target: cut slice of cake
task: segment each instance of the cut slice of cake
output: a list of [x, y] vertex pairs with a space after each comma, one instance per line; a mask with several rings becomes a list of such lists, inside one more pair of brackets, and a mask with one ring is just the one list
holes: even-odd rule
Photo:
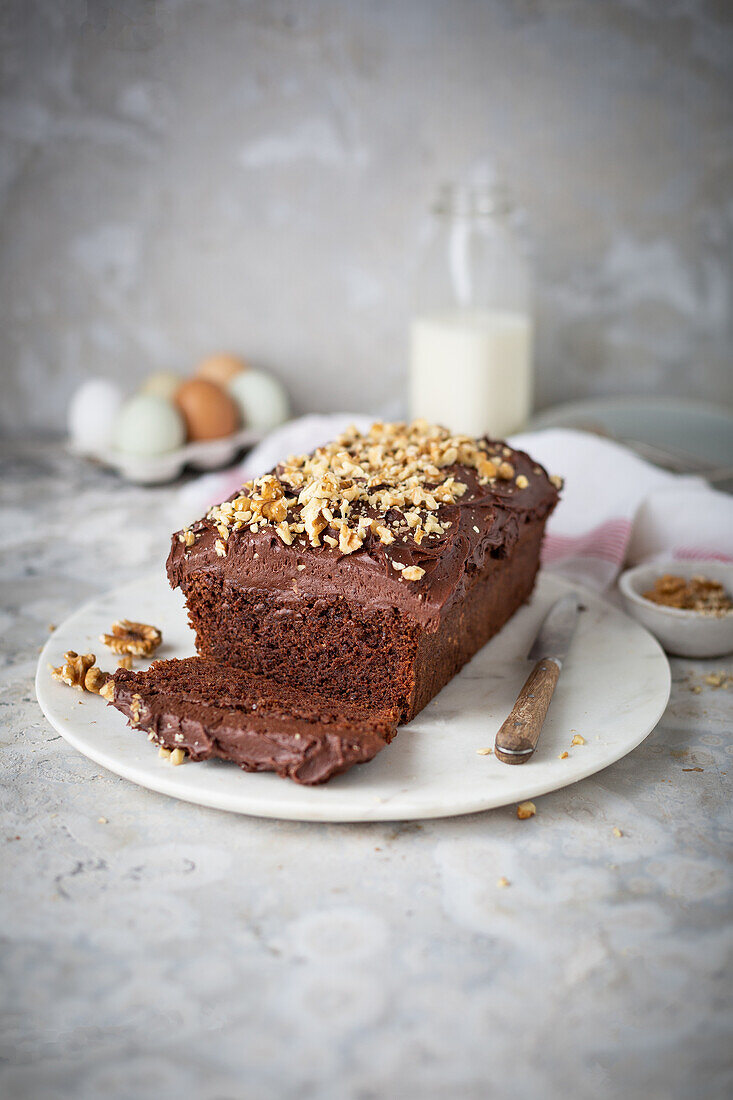
[[129, 718], [131, 725], [146, 732], [150, 741], [171, 750], [182, 749], [194, 761], [216, 758], [231, 761], [247, 771], [271, 771], [305, 785], [319, 784], [359, 763], [372, 759], [395, 735], [398, 715], [395, 709], [370, 707], [325, 697], [206, 658], [196, 657], [156, 662], [143, 671], [116, 670], [112, 704]]

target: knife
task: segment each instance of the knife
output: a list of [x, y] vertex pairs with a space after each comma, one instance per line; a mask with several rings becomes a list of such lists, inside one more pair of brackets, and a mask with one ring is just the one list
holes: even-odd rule
[[557, 600], [549, 610], [535, 638], [527, 659], [537, 661], [526, 681], [511, 712], [497, 733], [495, 743], [495, 756], [506, 764], [521, 764], [529, 760], [535, 749], [566, 656], [575, 630], [580, 604], [578, 593], [572, 592]]

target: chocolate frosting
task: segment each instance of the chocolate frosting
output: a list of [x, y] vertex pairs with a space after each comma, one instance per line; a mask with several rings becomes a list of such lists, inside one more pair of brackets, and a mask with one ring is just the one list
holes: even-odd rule
[[145, 732], [153, 743], [171, 749], [181, 748], [193, 762], [214, 758], [232, 761], [247, 771], [271, 771], [302, 784], [315, 785], [373, 758], [395, 735], [397, 717], [395, 712], [327, 698], [281, 684], [205, 658], [194, 657], [181, 660], [158, 661], [142, 671], [117, 670], [112, 705], [128, 717], [132, 726]]
[[[441, 523], [451, 523], [445, 532], [418, 545], [411, 538], [386, 545], [369, 532], [357, 553], [343, 554], [328, 546], [285, 545], [269, 525], [254, 533], [246, 528], [230, 533], [224, 558], [217, 554], [215, 546], [219, 536], [214, 522], [205, 518], [192, 525], [197, 540], [190, 549], [174, 534], [166, 570], [172, 587], [184, 586], [189, 575], [208, 571], [223, 579], [225, 585], [277, 594], [284, 610], [296, 608], [301, 599], [343, 597], [376, 610], [395, 608], [411, 616], [426, 629], [434, 631], [455, 602], [463, 598], [474, 574], [481, 569], [488, 555], [503, 557], [511, 552], [523, 523], [547, 517], [558, 501], [558, 491], [543, 468], [526, 454], [503, 446], [517, 477], [524, 475], [529, 485], [519, 489], [515, 479], [481, 485], [473, 469], [457, 464], [442, 471], [467, 485], [467, 491], [455, 504], [443, 504], [435, 514]], [[424, 568], [425, 574], [417, 582], [406, 582], [392, 565], [392, 561]]]

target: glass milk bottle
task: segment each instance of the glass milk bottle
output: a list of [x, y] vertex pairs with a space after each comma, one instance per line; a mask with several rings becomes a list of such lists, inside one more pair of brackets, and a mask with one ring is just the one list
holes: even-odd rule
[[420, 274], [410, 338], [410, 385], [409, 400], [411, 419], [420, 418], [447, 426], [454, 433], [502, 438], [524, 426], [531, 409], [533, 381], [529, 267], [512, 220], [512, 207], [506, 192], [495, 184], [445, 186], [434, 208], [434, 232], [431, 248]]

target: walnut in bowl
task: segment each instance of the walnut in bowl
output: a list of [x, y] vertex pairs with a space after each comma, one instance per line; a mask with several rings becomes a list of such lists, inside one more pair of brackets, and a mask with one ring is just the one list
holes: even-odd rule
[[[628, 570], [620, 576], [619, 587], [628, 612], [656, 636], [667, 652], [674, 655], [696, 658], [714, 658], [733, 652], [733, 610], [727, 608], [725, 598], [710, 599], [716, 589], [705, 585], [704, 581], [718, 582], [728, 594], [733, 593], [733, 564], [714, 560], [666, 560], [642, 564]], [[685, 583], [684, 589], [673, 583], [668, 577], [682, 578]], [[657, 599], [648, 598], [651, 593], [657, 593]], [[693, 578], [704, 578], [695, 583]]]

